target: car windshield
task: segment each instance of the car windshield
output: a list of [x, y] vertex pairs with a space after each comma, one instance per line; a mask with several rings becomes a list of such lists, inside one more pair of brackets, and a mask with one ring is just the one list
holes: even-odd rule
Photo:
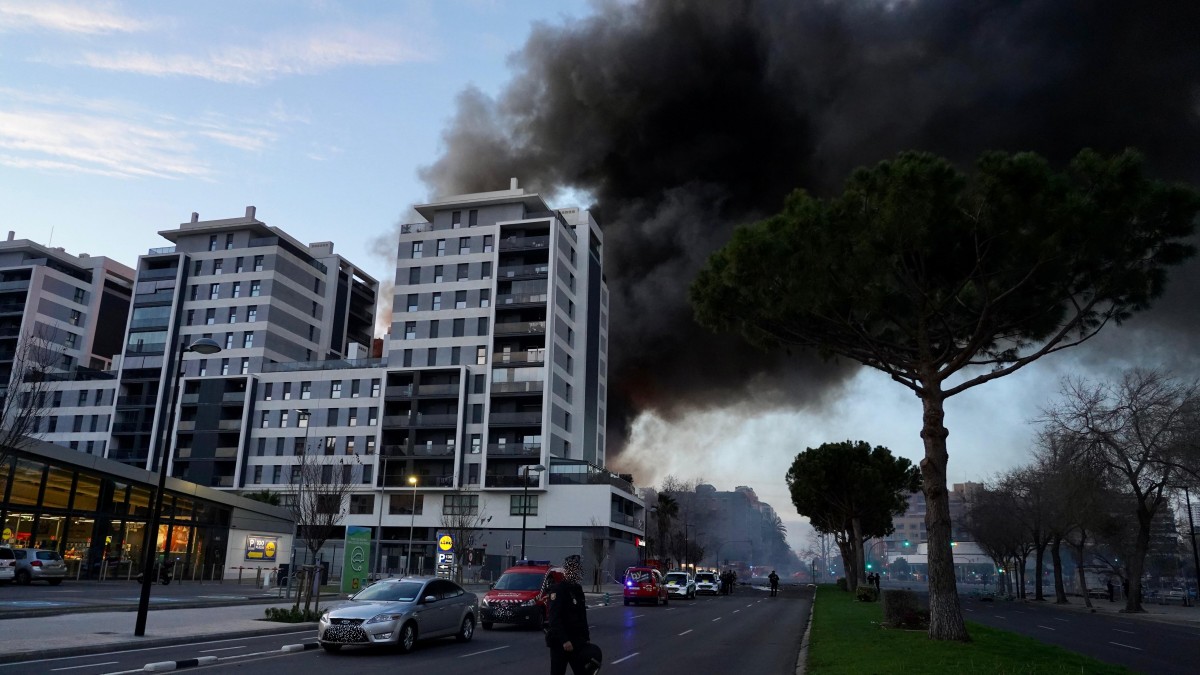
[[711, 583], [715, 583], [715, 577], [711, 574], [699, 574], [696, 578], [698, 583], [704, 582]]
[[541, 589], [544, 575], [540, 573], [505, 573], [499, 578], [494, 587], [497, 590], [520, 591], [536, 591]]
[[636, 583], [640, 583], [652, 580], [652, 574], [647, 570], [632, 569], [627, 571], [626, 576], [627, 581], [631, 581]]
[[401, 602], [412, 602], [416, 600], [424, 584], [420, 582], [405, 581], [407, 582], [381, 582], [365, 588], [352, 598], [357, 601], [378, 601]]
[[671, 573], [666, 575], [665, 579], [667, 583], [683, 584], [687, 584], [687, 575], [682, 573]]

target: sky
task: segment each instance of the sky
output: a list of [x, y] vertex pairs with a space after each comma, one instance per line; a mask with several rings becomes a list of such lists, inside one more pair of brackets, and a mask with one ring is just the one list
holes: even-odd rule
[[[442, 195], [505, 188], [511, 175], [559, 207], [592, 207], [606, 232], [606, 267], [613, 307], [609, 442], [611, 466], [650, 486], [670, 475], [727, 489], [749, 485], [785, 519], [793, 548], [805, 550], [807, 529], [789, 501], [784, 476], [796, 453], [825, 442], [862, 439], [918, 462], [922, 455], [918, 399], [879, 373], [803, 355], [761, 355], [731, 336], [710, 336], [691, 323], [685, 295], [693, 273], [736, 225], [773, 212], [792, 187], [830, 190], [854, 167], [908, 148], [931, 150], [965, 163], [984, 149], [1034, 149], [1061, 160], [1083, 146], [1144, 148], [1152, 167], [1172, 179], [1198, 179], [1197, 50], [1182, 26], [1196, 26], [1195, 16], [1105, 2], [1084, 10], [1056, 2], [829, 2], [738, 0], [720, 3], [544, 0], [137, 2], [0, 2], [0, 233], [136, 265], [137, 256], [168, 243], [155, 234], [189, 220], [236, 217], [254, 204], [258, 218], [307, 242], [333, 240], [337, 251], [382, 281], [392, 278], [396, 225], [417, 220], [410, 207]], [[1195, 373], [1193, 267], [1169, 291], [1162, 308], [1088, 344], [948, 401], [949, 482], [985, 480], [1028, 460], [1040, 407], [1052, 401], [1064, 374], [1103, 377], [1137, 364]]]

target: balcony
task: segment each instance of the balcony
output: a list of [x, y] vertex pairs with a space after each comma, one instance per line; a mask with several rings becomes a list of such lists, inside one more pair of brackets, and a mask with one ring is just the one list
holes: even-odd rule
[[524, 305], [543, 305], [547, 302], [548, 294], [544, 293], [526, 294], [508, 294], [498, 295], [496, 299], [497, 309], [503, 306]]
[[148, 433], [150, 429], [150, 425], [148, 421], [146, 423], [130, 422], [114, 422], [112, 425], [112, 433], [134, 433], [143, 432]]
[[168, 326], [168, 320], [165, 316], [161, 318], [141, 319], [135, 319], [130, 322], [130, 329], [156, 329], [154, 328], [166, 330]]
[[617, 512], [612, 512], [610, 515], [610, 519], [613, 524], [623, 525], [635, 529], [642, 529], [643, 525], [642, 521], [638, 518], [634, 516]]
[[237, 392], [227, 392], [222, 395], [222, 403], [229, 403], [240, 404], [244, 403], [246, 395], [245, 392], [239, 391]]
[[489, 424], [494, 425], [538, 426], [540, 426], [542, 421], [542, 412], [512, 412], [508, 413], [500, 412], [492, 412], [488, 419]]
[[548, 274], [548, 264], [536, 264], [534, 265], [525, 265], [521, 266], [509, 265], [500, 266], [497, 271], [497, 277], [501, 279], [509, 279], [516, 280], [525, 279], [546, 278]]
[[383, 428], [430, 427], [457, 427], [459, 416], [455, 414], [436, 414], [416, 413], [403, 415], [386, 415], [383, 419]]
[[414, 386], [410, 384], [409, 385], [395, 386], [388, 386], [385, 390], [385, 396], [388, 398], [411, 398], [414, 390]]
[[337, 370], [349, 368], [376, 368], [386, 365], [386, 360], [382, 358], [370, 358], [353, 360], [341, 359], [306, 362], [292, 362], [269, 364], [262, 364], [261, 373], [316, 371], [329, 370]]
[[491, 362], [495, 365], [539, 365], [545, 363], [545, 353], [544, 349], [537, 349], [535, 350], [508, 352], [503, 352], [493, 353]]
[[456, 453], [457, 446], [452, 444], [440, 444], [436, 445], [417, 445], [410, 448], [405, 445], [384, 445], [384, 451], [385, 456], [394, 457], [453, 457]]
[[224, 431], [236, 431], [241, 429], [242, 425], [242, 421], [239, 419], [221, 419], [218, 424], [218, 429]]
[[538, 457], [541, 453], [542, 444], [523, 444], [515, 443], [513, 444], [488, 444], [487, 449], [488, 455], [492, 457]]
[[617, 487], [630, 494], [634, 494], [634, 488], [632, 484], [616, 475], [594, 467], [588, 467], [592, 470], [585, 472], [556, 472], [553, 466], [549, 478], [550, 485], [564, 485], [607, 484]]
[[460, 391], [460, 384], [422, 384], [417, 389], [415, 394], [419, 397], [452, 397], [457, 398]]
[[30, 280], [16, 280], [10, 281], [0, 282], [0, 292], [19, 291], [28, 289], [30, 284]]
[[143, 270], [138, 273], [137, 277], [139, 281], [145, 281], [159, 279], [173, 279], [177, 277], [178, 273], [178, 268], [167, 268], [163, 269], [153, 269]]
[[485, 487], [504, 488], [523, 488], [527, 486], [531, 488], [540, 488], [539, 477], [536, 475], [525, 476], [517, 475], [496, 475], [488, 474], [485, 479]]
[[176, 253], [176, 246], [169, 246], [167, 247], [152, 248], [148, 250], [148, 255], [158, 255]]
[[155, 406], [158, 404], [156, 396], [148, 395], [146, 396], [121, 396], [116, 398], [116, 405], [120, 407], [142, 407]]
[[512, 236], [501, 239], [499, 243], [499, 251], [511, 251], [544, 249], [548, 247], [550, 239], [548, 235], [541, 236], [523, 237]]
[[[454, 488], [454, 483], [453, 476], [426, 476], [418, 475], [416, 487], [423, 488]], [[387, 474], [384, 478], [383, 487], [388, 488], [400, 488], [411, 489], [413, 486], [408, 483], [409, 475], [396, 473], [398, 474]]]
[[535, 321], [531, 322], [517, 322], [495, 323], [493, 331], [495, 335], [545, 334], [547, 325], [546, 321]]
[[[539, 394], [544, 391], [544, 381], [524, 381], [522, 382], [492, 382], [491, 389], [492, 394], [515, 394], [534, 393]], [[496, 416], [497, 415], [493, 415], [493, 420]]]

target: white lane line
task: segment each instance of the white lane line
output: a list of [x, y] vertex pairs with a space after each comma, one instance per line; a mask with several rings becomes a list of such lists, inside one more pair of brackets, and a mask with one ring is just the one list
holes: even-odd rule
[[641, 614], [639, 615], [635, 615], [630, 618], [640, 618], [645, 616], [645, 614]]
[[737, 609], [733, 610], [733, 613], [737, 613], [740, 612], [740, 609]]
[[748, 608], [753, 607], [754, 604], [758, 604], [756, 603], [753, 603], [749, 604], [745, 607]]
[[685, 635], [689, 633], [693, 632], [694, 629], [689, 629], [677, 635], [681, 636]]
[[[310, 630], [234, 638], [230, 638], [191, 643], [190, 646], [197, 646], [230, 642], [235, 641], [244, 641], [267, 638], [282, 637], [292, 635], [312, 635]], [[163, 646], [141, 648], [126, 650], [118, 650], [90, 655], [90, 657], [101, 657], [119, 654], [123, 655], [140, 652], [171, 649], [180, 645], [167, 645]], [[20, 662], [23, 664], [38, 663], [67, 660], [76, 660], [89, 657], [73, 656], [67, 656], [25, 661]], [[144, 672], [141, 669], [127, 672]], [[118, 675], [114, 673], [109, 675]]]
[[1127, 648], [1139, 651], [1143, 651], [1143, 649], [1129, 645], [1126, 645], [1121, 643], [1111, 642], [1110, 640], [1110, 644]]
[[721, 617], [717, 617], [711, 620], [713, 621], [714, 622], [721, 620]]
[[1051, 627], [1042, 625], [1038, 625], [1037, 627], [1042, 628], [1048, 630], [1055, 631], [1056, 629]]
[[494, 648], [471, 653], [460, 656], [459, 658], [465, 658], [478, 655], [496, 651], [508, 648], [510, 646], [508, 645], [498, 647]]
[[1069, 620], [1068, 619], [1058, 618], [1056, 616], [1055, 620], [1057, 621], [1064, 622], [1069, 622]]
[[635, 652], [619, 659], [610, 662], [614, 665], [630, 659], [639, 654], [639, 652]]
[[976, 610], [969, 608], [964, 608], [965, 609], [969, 612], [973, 612]]
[[116, 661], [96, 663], [51, 669], [52, 672], [57, 671], [62, 671], [76, 669], [80, 668], [95, 667], [108, 665], [120, 663]]
[[1116, 628], [1112, 629], [1117, 632], [1120, 632], [1128, 634], [1135, 634], [1135, 632], [1133, 631], [1129, 631], [1121, 629], [1114, 629]]
[[243, 645], [241, 646], [237, 646], [211, 649], [207, 650], [202, 650], [198, 653], [207, 653], [212, 652], [234, 650], [248, 648]]
[[267, 655], [280, 655], [283, 650], [281, 649], [276, 649], [274, 650], [242, 654], [217, 657], [212, 657], [222, 661], [236, 659], [241, 659], [249, 657]]

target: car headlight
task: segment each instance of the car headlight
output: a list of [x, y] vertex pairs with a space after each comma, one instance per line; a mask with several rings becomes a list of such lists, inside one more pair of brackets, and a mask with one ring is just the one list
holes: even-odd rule
[[483, 606], [488, 606], [490, 601], [486, 598], [482, 598], [481, 600], [480, 598], [480, 605]]
[[329, 623], [329, 618], [330, 610], [328, 609], [321, 613], [319, 620], [320, 623]]
[[401, 619], [405, 615], [402, 613], [384, 613], [375, 616], [365, 622], [366, 624], [370, 624], [394, 621]]
[[520, 602], [521, 606], [535, 606], [537, 603], [535, 599], [529, 599], [531, 600], [527, 600]]

